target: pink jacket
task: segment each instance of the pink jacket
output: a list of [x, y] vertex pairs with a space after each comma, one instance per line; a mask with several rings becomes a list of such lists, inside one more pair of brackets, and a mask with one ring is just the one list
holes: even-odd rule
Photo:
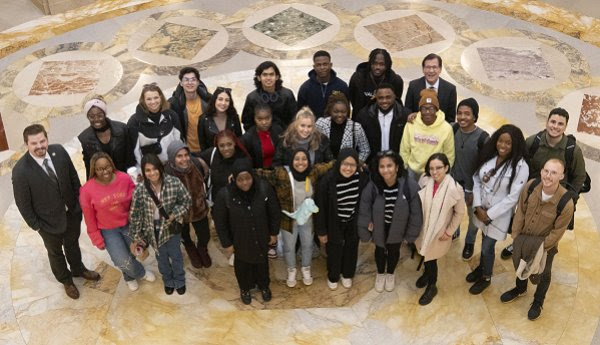
[[110, 184], [106, 185], [100, 184], [94, 178], [88, 181], [80, 188], [80, 202], [84, 218], [87, 228], [87, 232], [93, 244], [100, 249], [105, 249], [104, 240], [100, 232], [101, 228], [105, 230], [118, 228], [128, 224], [128, 218], [132, 195], [135, 186], [129, 175], [119, 171], [115, 171], [116, 177]]

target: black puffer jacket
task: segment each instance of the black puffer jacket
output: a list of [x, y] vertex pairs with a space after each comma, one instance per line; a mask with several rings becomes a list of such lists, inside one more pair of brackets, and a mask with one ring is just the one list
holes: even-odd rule
[[[284, 130], [294, 118], [297, 111], [297, 104], [293, 93], [289, 88], [282, 87], [273, 94], [269, 94], [261, 90], [256, 89], [248, 94], [246, 98], [242, 114], [242, 122], [244, 130], [248, 130], [254, 123], [254, 107], [259, 103], [266, 103], [271, 107], [273, 116], [273, 122], [279, 124]], [[262, 98], [269, 99], [269, 95], [278, 95], [272, 97], [277, 100], [274, 102], [270, 101], [266, 102]]]
[[[187, 133], [188, 121], [187, 111], [186, 104], [186, 98], [184, 90], [182, 86], [178, 85], [174, 91], [171, 98], [169, 100], [170, 106], [171, 104], [171, 109], [177, 113], [182, 133]], [[207, 109], [208, 103], [212, 95], [208, 91], [206, 86], [200, 79], [199, 84], [197, 89], [197, 93], [200, 97], [202, 109], [205, 111]]]
[[[111, 138], [108, 144], [111, 152], [107, 152], [112, 159], [117, 169], [121, 171], [126, 172], [128, 168], [135, 165], [135, 159], [127, 125], [124, 123], [105, 118], [111, 130]], [[102, 145], [92, 127], [88, 127], [77, 136], [82, 146], [83, 158], [86, 170], [86, 178], [89, 178], [90, 172], [90, 162], [91, 158], [95, 153], [103, 151]]]
[[383, 80], [379, 83], [376, 83], [371, 74], [370, 70], [370, 66], [368, 62], [364, 62], [357, 65], [356, 70], [351, 77], [349, 85], [350, 100], [352, 104], [352, 110], [353, 118], [366, 106], [367, 106], [373, 97], [375, 91], [380, 83], [387, 83], [392, 84], [397, 100], [401, 99], [403, 91], [403, 79], [390, 68], [385, 72]]
[[[318, 148], [314, 153], [314, 159], [311, 159], [311, 165], [319, 163], [326, 163], [334, 159], [333, 155], [331, 151], [329, 142], [328, 138], [316, 130], [313, 134], [321, 136], [320, 144]], [[275, 152], [275, 156], [273, 158], [273, 166], [283, 166], [288, 164], [292, 158], [293, 151], [295, 150], [295, 147], [284, 147], [283, 140], [280, 140], [276, 148]]]

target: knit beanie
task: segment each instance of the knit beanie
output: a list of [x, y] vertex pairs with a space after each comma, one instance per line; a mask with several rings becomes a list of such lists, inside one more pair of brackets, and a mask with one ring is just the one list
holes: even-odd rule
[[428, 104], [434, 105], [437, 109], [438, 110], [440, 109], [436, 91], [431, 89], [423, 89], [420, 93], [419, 110], [423, 105]]
[[473, 98], [468, 98], [463, 100], [458, 104], [457, 109], [461, 106], [466, 106], [470, 108], [472, 112], [474, 118], [474, 122], [477, 122], [478, 118], [479, 108], [478, 102]]

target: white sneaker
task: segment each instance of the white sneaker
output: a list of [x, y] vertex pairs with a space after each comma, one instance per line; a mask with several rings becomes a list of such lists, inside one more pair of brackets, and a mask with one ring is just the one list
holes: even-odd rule
[[145, 274], [142, 278], [144, 280], [149, 282], [153, 282], [157, 279], [156, 278], [153, 272], [149, 270], [146, 269]]
[[381, 292], [383, 292], [386, 279], [386, 275], [384, 274], [378, 274], [376, 275], [375, 286], [375, 290], [380, 293]]
[[341, 280], [342, 286], [347, 289], [351, 288], [352, 284], [352, 278], [343, 278], [342, 276]]
[[389, 292], [393, 291], [395, 287], [395, 274], [386, 274], [385, 279], [385, 290]]
[[302, 267], [301, 270], [303, 278], [303, 283], [308, 286], [312, 284], [313, 283], [313, 279], [311, 275], [311, 270], [310, 266], [306, 267]]
[[229, 266], [233, 267], [234, 265], [235, 256], [234, 256], [235, 254], [234, 253], [229, 257], [228, 262]]
[[287, 286], [291, 288], [296, 286], [296, 275], [297, 269], [295, 268], [288, 268], [287, 271], [288, 271], [288, 275], [286, 283]]
[[330, 290], [332, 290], [332, 291], [337, 289], [338, 285], [338, 283], [336, 282], [332, 282], [328, 280], [330, 279], [327, 279], [327, 284]]
[[128, 287], [130, 291], [134, 291], [138, 290], [139, 286], [138, 282], [134, 279], [135, 280], [127, 281], [126, 282]]

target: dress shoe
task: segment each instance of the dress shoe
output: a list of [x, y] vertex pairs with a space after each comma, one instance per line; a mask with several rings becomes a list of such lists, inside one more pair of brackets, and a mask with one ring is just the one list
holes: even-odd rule
[[78, 290], [76, 286], [71, 282], [69, 283], [67, 283], [63, 284], [67, 296], [73, 299], [78, 299], [80, 295]]
[[173, 287], [169, 287], [165, 286], [164, 289], [165, 293], [168, 295], [172, 295], [175, 289]]
[[97, 272], [86, 269], [85, 269], [79, 274], [73, 274], [73, 277], [81, 277], [87, 280], [96, 281], [100, 280], [102, 278], [101, 277]]
[[185, 294], [186, 290], [186, 286], [185, 285], [181, 287], [176, 289], [176, 290], [179, 295], [181, 295]]

